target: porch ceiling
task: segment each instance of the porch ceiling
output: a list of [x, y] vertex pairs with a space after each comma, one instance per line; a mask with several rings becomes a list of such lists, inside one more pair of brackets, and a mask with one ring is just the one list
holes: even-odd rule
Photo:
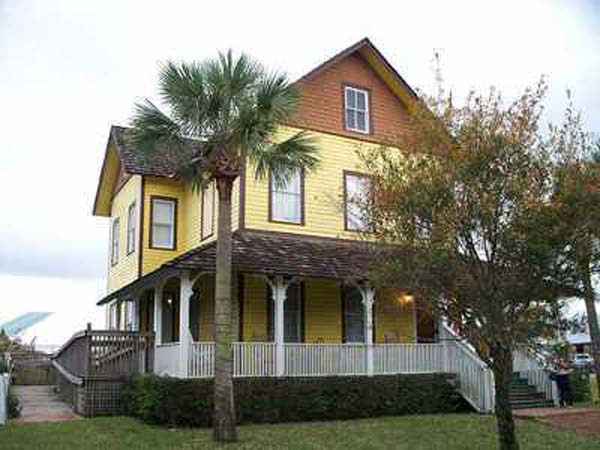
[[[362, 281], [368, 278], [368, 270], [377, 250], [377, 246], [361, 241], [355, 241], [321, 237], [303, 236], [287, 233], [246, 230], [233, 232], [232, 260], [234, 267], [238, 272], [271, 275], [296, 276], [310, 278], [321, 278]], [[99, 306], [117, 297], [124, 296], [133, 291], [137, 291], [151, 279], [157, 279], [165, 272], [173, 272], [179, 270], [191, 270], [203, 272], [215, 272], [216, 240], [189, 251], [166, 263], [157, 270], [110, 294], [98, 302]]]

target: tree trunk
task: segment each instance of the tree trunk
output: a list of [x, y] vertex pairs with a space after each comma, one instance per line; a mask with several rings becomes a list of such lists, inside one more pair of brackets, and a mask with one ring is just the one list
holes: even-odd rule
[[592, 356], [594, 360], [594, 371], [596, 375], [596, 381], [598, 388], [598, 392], [600, 392], [600, 335], [598, 323], [598, 317], [595, 302], [595, 294], [592, 283], [590, 270], [584, 270], [582, 276], [584, 291], [584, 298], [585, 302], [591, 341]]
[[510, 386], [512, 375], [513, 364], [511, 351], [503, 346], [498, 346], [490, 350], [493, 360], [492, 369], [494, 374], [495, 384], [495, 412], [497, 423], [497, 430], [500, 447], [501, 450], [518, 450], [520, 447], [516, 436], [514, 420], [510, 403]]
[[213, 436], [216, 441], [227, 442], [237, 441], [238, 436], [237, 432], [232, 372], [233, 366], [232, 335], [231, 313], [232, 309], [232, 244], [231, 221], [232, 195], [232, 179], [218, 179], [217, 184], [219, 197], [216, 264], [215, 309], [215, 342], [216, 346], [215, 359]]

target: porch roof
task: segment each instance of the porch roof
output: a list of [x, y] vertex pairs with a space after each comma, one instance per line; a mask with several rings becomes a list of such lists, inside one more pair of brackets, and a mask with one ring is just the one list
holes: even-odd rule
[[[303, 236], [297, 234], [251, 230], [239, 230], [233, 233], [232, 252], [232, 263], [237, 272], [271, 275], [296, 276], [310, 278], [323, 278], [361, 281], [368, 278], [369, 267], [375, 256], [377, 246], [366, 242], [323, 237]], [[99, 301], [98, 305], [104, 304], [117, 297], [126, 295], [131, 291], [147, 286], [162, 273], [173, 272], [179, 270], [191, 270], [203, 272], [215, 272], [216, 240], [198, 247], [183, 254], [166, 263], [154, 271], [110, 294]]]

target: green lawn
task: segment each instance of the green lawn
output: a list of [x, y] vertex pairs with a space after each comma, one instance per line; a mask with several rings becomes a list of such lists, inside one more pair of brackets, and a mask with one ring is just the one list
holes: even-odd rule
[[[430, 415], [391, 417], [363, 420], [290, 424], [241, 426], [241, 443], [225, 447], [229, 449], [374, 449], [462, 449], [496, 449], [494, 417], [471, 414], [451, 415]], [[172, 430], [144, 425], [136, 420], [126, 417], [114, 417], [45, 424], [9, 425], [4, 429], [0, 429], [0, 449], [42, 449], [46, 450], [93, 449], [164, 449], [213, 448], [218, 447], [212, 443], [210, 430], [203, 429], [197, 430], [186, 429]], [[600, 438], [579, 437], [572, 432], [561, 431], [530, 421], [521, 421], [517, 424], [523, 450], [546, 449], [600, 449]]]

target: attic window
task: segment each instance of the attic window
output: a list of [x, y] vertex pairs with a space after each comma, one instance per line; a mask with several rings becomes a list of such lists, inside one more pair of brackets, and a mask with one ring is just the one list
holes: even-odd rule
[[345, 126], [347, 130], [367, 134], [370, 132], [369, 125], [370, 120], [369, 113], [369, 91], [349, 86], [344, 86], [344, 96]]

